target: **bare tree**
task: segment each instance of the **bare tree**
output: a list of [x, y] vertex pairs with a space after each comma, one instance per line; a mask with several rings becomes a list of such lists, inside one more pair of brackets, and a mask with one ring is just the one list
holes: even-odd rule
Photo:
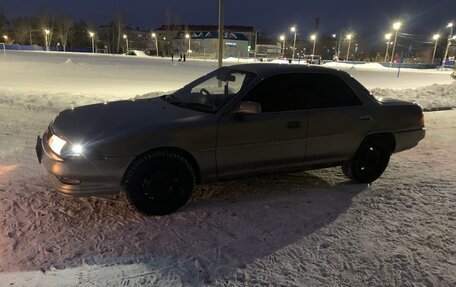
[[167, 54], [173, 53], [173, 39], [174, 39], [178, 36], [182, 29], [181, 25], [180, 24], [180, 18], [178, 14], [176, 14], [169, 9], [167, 9], [166, 14], [167, 21], [165, 33], [164, 32], [166, 40], [165, 45], [165, 50], [169, 53]]
[[113, 23], [113, 42], [116, 42], [116, 51], [118, 54], [121, 50], [122, 31], [123, 29], [123, 17], [121, 12], [119, 11], [118, 11], [115, 16]]
[[[51, 44], [54, 33], [55, 19], [55, 15], [51, 14], [46, 11], [43, 11], [39, 12], [38, 17], [39, 29], [41, 29], [43, 37], [44, 39], [47, 35], [47, 43], [49, 47]], [[48, 31], [46, 36], [46, 31]]]
[[63, 14], [59, 14], [56, 18], [56, 22], [57, 30], [56, 28], [57, 37], [61, 43], [62, 46], [64, 51], [66, 51], [66, 49], [68, 42], [70, 31], [74, 23], [74, 20], [68, 15]]

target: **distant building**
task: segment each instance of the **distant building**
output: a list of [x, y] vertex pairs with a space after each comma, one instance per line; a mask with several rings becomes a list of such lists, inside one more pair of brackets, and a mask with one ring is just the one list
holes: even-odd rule
[[[166, 54], [175, 53], [173, 54], [188, 53], [195, 55], [211, 55], [216, 56], [218, 51], [218, 26], [214, 25], [163, 25], [154, 31], [159, 43], [159, 52]], [[228, 25], [224, 27], [224, 57], [248, 57], [250, 48], [254, 37], [254, 28], [250, 26], [232, 26]], [[153, 46], [150, 53], [155, 53], [155, 49]], [[190, 36], [187, 39], [186, 35]]]
[[280, 41], [265, 39], [258, 39], [257, 42], [256, 55], [258, 59], [258, 57], [267, 58], [277, 58], [282, 56], [282, 44]]

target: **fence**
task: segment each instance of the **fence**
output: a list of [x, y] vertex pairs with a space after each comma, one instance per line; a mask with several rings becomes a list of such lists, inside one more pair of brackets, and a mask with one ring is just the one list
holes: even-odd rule
[[[2, 44], [4, 45], [4, 49], [9, 50], [14, 50], [19, 51], [17, 50], [26, 51], [46, 51], [46, 47], [42, 46], [35, 45], [31, 45], [11, 44]], [[91, 47], [89, 48], [68, 48], [67, 47], [66, 52], [75, 52], [92, 53], [92, 49]], [[48, 51], [62, 51], [63, 53], [63, 47], [61, 46], [50, 46]]]

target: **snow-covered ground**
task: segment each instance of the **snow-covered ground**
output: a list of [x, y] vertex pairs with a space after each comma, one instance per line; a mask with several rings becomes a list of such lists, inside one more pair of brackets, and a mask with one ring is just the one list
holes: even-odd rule
[[[151, 91], [164, 91], [176, 89], [187, 81], [214, 68], [217, 63], [201, 62], [173, 63], [167, 59], [40, 53], [16, 53], [0, 59], [0, 286], [169, 286], [190, 285], [243, 286], [247, 285], [304, 286], [452, 286], [456, 284], [455, 269], [456, 239], [456, 111], [426, 113], [427, 137], [414, 149], [394, 155], [385, 174], [371, 186], [352, 184], [346, 180], [338, 168], [225, 182], [199, 187], [190, 203], [177, 213], [164, 217], [150, 218], [136, 213], [123, 197], [112, 199], [65, 198], [56, 194], [50, 185], [43, 168], [38, 165], [34, 151], [36, 137], [60, 110], [67, 107], [99, 101], [133, 97]], [[373, 89], [377, 96], [397, 96], [422, 102], [429, 106], [442, 105], [441, 94], [445, 95], [445, 105], [454, 105], [456, 94], [448, 73], [407, 72], [401, 83], [395, 82], [395, 72], [371, 70], [358, 72], [353, 75], [370, 88], [382, 87], [395, 89]], [[403, 87], [420, 90], [397, 90]]]

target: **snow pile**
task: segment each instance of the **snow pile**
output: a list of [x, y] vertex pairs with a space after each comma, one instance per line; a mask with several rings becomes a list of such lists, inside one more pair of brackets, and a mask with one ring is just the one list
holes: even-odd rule
[[73, 64], [73, 60], [72, 62], [71, 58], [69, 58], [62, 64]]
[[[169, 91], [214, 68], [212, 64], [188, 63], [176, 68], [170, 60], [90, 55], [71, 55], [74, 65], [62, 65], [69, 55], [54, 53], [17, 53], [18, 57], [0, 58], [0, 77], [3, 81], [0, 90], [0, 262], [0, 286], [9, 286], [234, 286], [456, 286], [454, 251], [456, 196], [456, 111], [426, 113], [428, 131], [425, 139], [413, 150], [393, 155], [385, 174], [372, 185], [355, 184], [346, 180], [339, 167], [291, 174], [247, 178], [197, 187], [190, 203], [176, 213], [162, 217], [146, 217], [136, 213], [123, 196], [114, 199], [66, 198], [58, 195], [51, 186], [44, 168], [38, 165], [34, 148], [37, 135], [42, 133], [57, 112], [68, 107], [132, 97], [151, 91]], [[377, 85], [392, 87], [405, 84], [416, 87], [447, 80], [444, 74], [407, 73], [394, 83], [395, 75], [383, 72], [354, 70], [354, 76], [371, 87]], [[454, 84], [433, 86], [414, 90], [374, 89], [374, 94], [418, 101], [433, 106], [450, 104], [456, 92]], [[149, 97], [161, 94], [157, 92], [136, 97]]]
[[335, 68], [362, 69], [370, 69], [377, 70], [390, 69], [378, 63], [370, 63], [354, 64], [338, 62], [328, 62], [323, 64], [323, 66]]
[[372, 90], [372, 92], [376, 97], [387, 98], [392, 98], [410, 101], [415, 102], [420, 105], [423, 109], [427, 110], [440, 109], [452, 108], [456, 108], [456, 81], [451, 84], [445, 85], [440, 85], [436, 84], [429, 86], [417, 89], [402, 89], [398, 90], [377, 88]]

